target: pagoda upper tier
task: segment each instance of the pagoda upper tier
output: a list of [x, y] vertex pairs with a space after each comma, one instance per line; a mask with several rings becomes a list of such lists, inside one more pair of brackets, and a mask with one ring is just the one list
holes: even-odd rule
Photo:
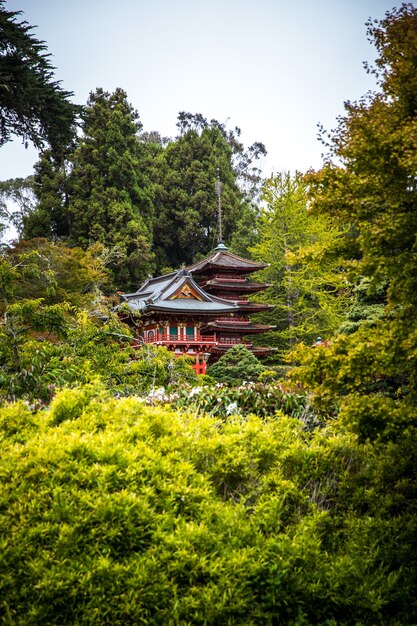
[[271, 305], [249, 301], [249, 295], [265, 290], [270, 285], [249, 280], [248, 275], [265, 268], [268, 264], [255, 262], [241, 257], [228, 251], [229, 250], [221, 242], [210, 256], [186, 268], [195, 278], [199, 285], [207, 292], [215, 296], [228, 300], [233, 301], [244, 315], [271, 309]]
[[258, 271], [267, 267], [268, 265], [264, 263], [259, 263], [243, 258], [228, 251], [227, 247], [221, 242], [210, 256], [185, 268], [194, 275], [199, 276], [206, 275], [210, 276], [218, 272], [223, 276], [229, 270], [233, 277], [237, 274], [246, 274]]

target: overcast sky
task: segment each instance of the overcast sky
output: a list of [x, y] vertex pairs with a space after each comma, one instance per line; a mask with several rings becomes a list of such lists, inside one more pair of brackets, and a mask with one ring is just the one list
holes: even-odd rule
[[[262, 164], [266, 176], [273, 171], [320, 168], [323, 148], [317, 139], [317, 124], [321, 123], [328, 129], [333, 128], [346, 100], [356, 100], [376, 85], [363, 68], [363, 61], [375, 60], [375, 50], [367, 41], [365, 23], [369, 17], [380, 18], [395, 5], [392, 0], [45, 0], [7, 0], [7, 10], [22, 10], [28, 23], [37, 26], [33, 34], [46, 42], [59, 80], [64, 88], [73, 92], [76, 103], [84, 104], [90, 91], [98, 87], [111, 91], [120, 86], [127, 92], [129, 100], [138, 111], [145, 131], [158, 130], [163, 136], [175, 136], [177, 115], [182, 109], [241, 128], [244, 144], [261, 141], [267, 146], [268, 156]], [[25, 150], [19, 140], [0, 148], [1, 179], [30, 175], [37, 155], [34, 149]]]

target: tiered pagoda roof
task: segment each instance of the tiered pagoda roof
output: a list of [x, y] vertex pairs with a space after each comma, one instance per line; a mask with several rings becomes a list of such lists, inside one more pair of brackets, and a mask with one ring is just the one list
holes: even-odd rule
[[189, 271], [184, 268], [176, 272], [147, 280], [136, 292], [128, 294], [121, 294], [122, 302], [126, 302], [133, 311], [139, 312], [144, 316], [156, 311], [169, 315], [185, 314], [196, 314], [204, 316], [215, 316], [235, 312], [238, 307], [232, 302], [208, 293], [201, 288], [193, 279]]
[[243, 258], [228, 251], [225, 245], [220, 243], [210, 256], [187, 267], [186, 269], [195, 275], [199, 275], [211, 273], [217, 269], [224, 271], [230, 269], [234, 273], [238, 272], [244, 274], [258, 271], [268, 266], [264, 263], [259, 263]]
[[[220, 243], [210, 256], [186, 268], [195, 277], [199, 284], [206, 292], [229, 301], [235, 302], [242, 314], [249, 314], [273, 309], [272, 305], [250, 301], [244, 296], [265, 290], [270, 285], [248, 280], [247, 275], [265, 268], [268, 264], [255, 262], [241, 257], [228, 251], [227, 247]], [[271, 327], [263, 329], [268, 331]]]

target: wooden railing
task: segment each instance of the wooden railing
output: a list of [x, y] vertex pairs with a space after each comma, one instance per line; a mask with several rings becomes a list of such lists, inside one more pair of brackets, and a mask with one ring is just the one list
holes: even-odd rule
[[219, 317], [215, 319], [217, 320], [215, 321], [223, 322], [234, 323], [234, 322], [250, 324], [250, 320], [248, 318], [244, 317]]
[[187, 343], [208, 343], [206, 342], [215, 343], [215, 336], [213, 335], [201, 336], [200, 334], [194, 335], [184, 336], [183, 334], [165, 333], [156, 333], [150, 337], [143, 338], [144, 343], [152, 343], [165, 342], [169, 343], [173, 342], [178, 343], [178, 342]]
[[242, 344], [248, 347], [252, 345], [252, 343], [250, 342], [246, 342], [241, 340], [241, 338], [218, 338], [217, 341], [217, 345], [229, 345]]

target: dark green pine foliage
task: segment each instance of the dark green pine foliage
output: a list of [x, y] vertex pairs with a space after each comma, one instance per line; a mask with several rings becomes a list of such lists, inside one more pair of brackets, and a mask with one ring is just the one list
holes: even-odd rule
[[47, 142], [57, 154], [62, 153], [71, 142], [75, 134], [76, 118], [81, 108], [70, 102], [71, 92], [63, 90], [53, 76], [54, 69], [49, 60], [45, 44], [34, 37], [31, 33], [32, 27], [25, 22], [18, 22], [17, 18], [21, 13], [7, 11], [4, 6], [4, 1], [0, 0], [0, 146], [10, 140], [13, 135], [19, 135], [25, 142], [32, 141], [37, 148], [42, 148]]
[[52, 152], [48, 150], [43, 153], [34, 167], [33, 192], [37, 202], [34, 210], [25, 215], [24, 220], [23, 239], [45, 237], [51, 240], [68, 238], [70, 225], [68, 209], [69, 204], [70, 182], [68, 174], [68, 161], [64, 159], [56, 160]]
[[141, 157], [146, 145], [138, 140], [138, 133], [142, 127], [138, 114], [128, 102], [126, 93], [120, 89], [111, 94], [98, 88], [89, 98], [86, 108], [83, 127], [84, 133], [72, 157], [73, 165], [71, 176], [71, 198], [69, 208], [70, 227], [69, 241], [85, 248], [92, 242], [101, 242], [109, 251], [109, 265], [113, 280], [113, 287], [124, 290], [136, 289], [152, 268], [151, 242], [153, 215], [152, 193], [147, 178], [141, 169]]
[[219, 360], [209, 368], [208, 374], [216, 380], [227, 385], [239, 385], [245, 382], [254, 382], [258, 380], [260, 375], [266, 368], [260, 362], [253, 353], [242, 344], [237, 344], [228, 350], [225, 354], [221, 356]]
[[218, 201], [216, 193], [216, 183], [219, 172], [222, 184], [223, 239], [229, 242], [240, 215], [244, 196], [237, 185], [237, 174], [233, 165], [233, 158], [237, 148], [233, 146], [224, 126], [213, 120], [209, 123], [202, 116], [180, 113], [178, 125], [181, 134], [166, 147], [160, 159], [160, 184], [157, 202], [157, 218], [154, 228], [154, 245], [159, 268], [166, 266], [177, 267], [183, 264], [188, 264], [208, 253], [217, 244], [218, 232], [217, 226], [218, 210]]
[[229, 250], [234, 253], [245, 258], [250, 259], [253, 257], [252, 249], [259, 243], [259, 235], [258, 226], [259, 210], [257, 205], [253, 202], [247, 201], [241, 207], [241, 212], [240, 217], [235, 226], [234, 231], [228, 244]]

